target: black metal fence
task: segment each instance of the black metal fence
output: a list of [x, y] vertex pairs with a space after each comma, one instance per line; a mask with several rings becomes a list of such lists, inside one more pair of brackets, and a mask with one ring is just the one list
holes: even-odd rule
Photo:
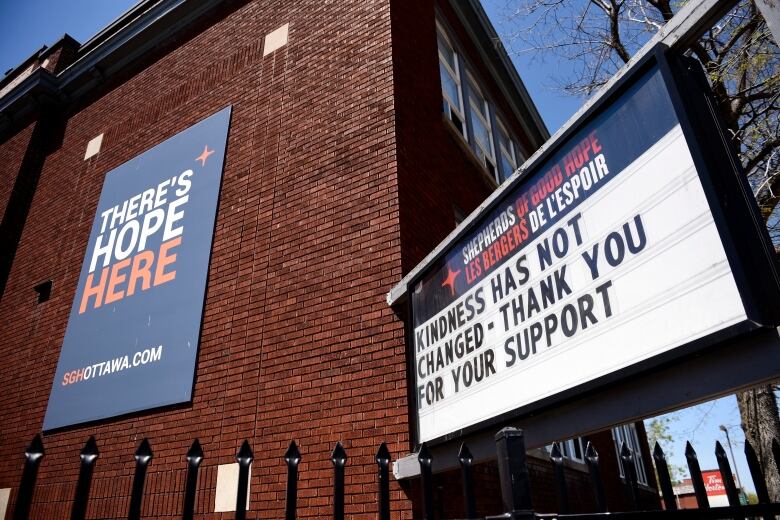
[[[720, 443], [716, 442], [715, 453], [730, 506], [710, 508], [697, 454], [688, 442], [686, 446], [686, 456], [697, 503], [699, 509], [678, 509], [664, 452], [656, 443], [653, 456], [665, 510], [641, 510], [639, 506], [639, 488], [631, 449], [623, 442], [619, 453], [624, 467], [627, 492], [634, 510], [608, 513], [598, 454], [592, 444], [588, 443], [585, 454], [598, 513], [575, 513], [576, 504], [571, 504], [568, 498], [563, 456], [558, 443], [554, 444], [550, 453], [555, 483], [558, 513], [535, 513], [531, 497], [531, 485], [522, 430], [506, 427], [496, 435], [497, 460], [504, 513], [483, 520], [512, 519], [602, 519], [655, 518], [670, 519], [773, 518], [780, 513], [780, 503], [771, 503], [762, 469], [754, 448], [746, 441], [745, 454], [759, 504], [742, 505], [727, 456]], [[25, 452], [25, 464], [13, 512], [13, 520], [27, 520], [30, 514], [38, 470], [45, 454], [41, 436], [37, 434]], [[71, 520], [82, 520], [86, 518], [93, 472], [100, 454], [95, 438], [91, 436], [80, 453], [80, 469], [71, 510]], [[143, 439], [134, 455], [136, 462], [127, 517], [131, 520], [140, 520], [147, 470], [154, 456], [148, 439]], [[194, 517], [199, 468], [204, 459], [204, 453], [197, 438], [186, 454], [187, 474], [183, 491], [182, 519], [189, 520]], [[389, 470], [392, 456], [383, 442], [376, 453], [378, 519], [390, 520]], [[334, 470], [332, 515], [335, 520], [344, 520], [345, 474], [348, 458], [342, 445], [337, 443], [331, 455]], [[431, 520], [435, 518], [434, 490], [432, 469], [433, 455], [424, 443], [417, 455], [421, 471], [422, 503], [422, 519]], [[236, 459], [239, 465], [235, 519], [245, 520], [250, 467], [255, 457], [246, 439], [237, 452]], [[477, 501], [472, 476], [473, 457], [465, 443], [458, 454], [463, 487], [463, 518], [476, 519]], [[287, 467], [285, 519], [296, 519], [298, 471], [301, 455], [294, 440], [283, 457]], [[776, 439], [771, 447], [774, 462], [780, 470], [780, 445]]]

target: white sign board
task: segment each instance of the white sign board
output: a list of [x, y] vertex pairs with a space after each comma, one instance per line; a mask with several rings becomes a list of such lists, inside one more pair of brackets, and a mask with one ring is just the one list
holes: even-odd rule
[[570, 144], [505, 196], [447, 254], [412, 287], [414, 384], [418, 410], [418, 442], [440, 439], [598, 379], [745, 321], [747, 313], [694, 161], [658, 71], [647, 74], [615, 103], [569, 140]]

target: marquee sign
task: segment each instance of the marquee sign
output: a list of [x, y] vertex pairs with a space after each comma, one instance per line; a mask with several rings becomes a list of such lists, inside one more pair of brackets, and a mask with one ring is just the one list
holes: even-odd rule
[[174, 136], [106, 174], [90, 235], [47, 408], [43, 427], [47, 430], [190, 400], [199, 341], [201, 320], [215, 218], [231, 111], [228, 107]]
[[[505, 418], [510, 418], [646, 366], [767, 323], [754, 312], [757, 303], [749, 285], [724, 215], [717, 184], [698, 157], [698, 147], [665, 68], [652, 59], [641, 66], [621, 87], [521, 175], [407, 286], [411, 305], [410, 358], [417, 409], [418, 442], [446, 439]], [[760, 249], [766, 237], [755, 232], [753, 250]]]

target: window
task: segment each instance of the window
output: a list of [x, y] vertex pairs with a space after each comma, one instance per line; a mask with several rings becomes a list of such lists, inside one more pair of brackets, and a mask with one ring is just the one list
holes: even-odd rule
[[561, 449], [565, 457], [578, 462], [585, 463], [585, 449], [584, 442], [582, 437], [576, 437], [578, 438], [571, 439], [561, 442]]
[[47, 280], [35, 286], [34, 289], [37, 294], [37, 303], [40, 304], [45, 302], [49, 300], [51, 294], [52, 284], [52, 280]]
[[625, 442], [631, 450], [638, 483], [647, 485], [648, 481], [644, 463], [643, 461], [641, 448], [635, 426], [634, 424], [627, 424], [612, 429], [612, 433], [618, 457], [618, 461], [621, 478], [625, 478], [625, 470], [623, 465], [623, 461], [620, 457], [620, 451], [623, 443]]
[[[576, 437], [576, 438], [560, 441], [559, 444], [563, 457], [581, 463], [585, 463], [585, 451], [586, 441], [581, 437]], [[552, 450], [552, 444], [545, 447], [549, 454]]]
[[517, 169], [519, 158], [519, 151], [506, 126], [498, 119], [493, 106], [481, 87], [479, 79], [472, 73], [473, 69], [467, 65], [453, 39], [449, 38], [441, 24], [437, 21], [437, 35], [439, 64], [443, 103], [443, 112], [467, 143], [478, 159], [485, 167], [499, 185]]
[[467, 137], [464, 125], [462, 88], [459, 59], [458, 55], [439, 27], [437, 33], [438, 41], [439, 64], [442, 89], [444, 112], [463, 136]]
[[515, 152], [515, 146], [505, 127], [500, 120], [496, 119], [497, 123], [497, 141], [499, 149], [498, 158], [498, 182], [501, 183], [511, 176], [517, 168], [517, 158]]
[[473, 79], [469, 74], [469, 103], [470, 121], [474, 139], [475, 151], [478, 157], [488, 169], [491, 175], [495, 177], [495, 156], [493, 140], [493, 134], [490, 119], [490, 110], [489, 105], [481, 90]]

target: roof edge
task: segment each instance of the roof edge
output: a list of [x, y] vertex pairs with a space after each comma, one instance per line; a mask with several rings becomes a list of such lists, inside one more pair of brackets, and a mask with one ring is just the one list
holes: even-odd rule
[[515, 111], [515, 115], [530, 139], [535, 148], [539, 148], [549, 137], [549, 132], [526, 88], [516, 68], [506, 50], [492, 23], [483, 8], [479, 0], [449, 0], [449, 4], [473, 40], [478, 43], [477, 48], [481, 58], [492, 74], [503, 94]]
[[[86, 94], [102, 83], [110, 76], [141, 59], [152, 48], [175, 35], [219, 5], [231, 0], [143, 0], [130, 9], [78, 48], [74, 61], [55, 75], [41, 75], [50, 98], [72, 101]], [[4, 95], [0, 100], [0, 132], [5, 132], [34, 105], [38, 104], [39, 98], [28, 95], [34, 92], [30, 87], [31, 82], [25, 80]], [[51, 47], [43, 47], [14, 70], [16, 71], [62, 43], [79, 43], [67, 34]], [[23, 102], [25, 98], [30, 98], [28, 103]]]

